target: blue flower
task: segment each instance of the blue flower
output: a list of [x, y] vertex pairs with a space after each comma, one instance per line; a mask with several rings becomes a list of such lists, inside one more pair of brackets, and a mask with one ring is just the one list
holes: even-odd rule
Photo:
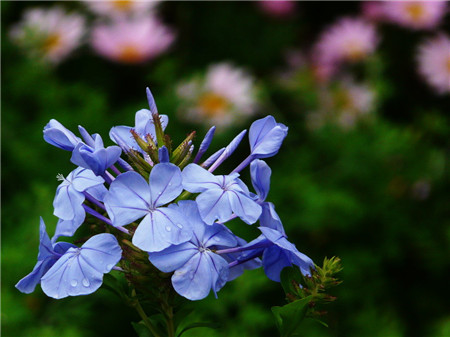
[[258, 255], [262, 253], [262, 261], [265, 272], [269, 279], [279, 282], [282, 269], [293, 265], [293, 264], [298, 266], [304, 275], [310, 275], [310, 268], [314, 268], [314, 262], [307, 256], [299, 252], [295, 246], [295, 245], [289, 242], [284, 234], [274, 229], [266, 227], [259, 227], [262, 233], [262, 235], [247, 245], [247, 247], [256, 247], [254, 252], [248, 251], [240, 257], [242, 258], [240, 259], [247, 260], [249, 255]]
[[135, 231], [132, 241], [135, 246], [145, 251], [159, 251], [173, 244], [178, 244], [188, 241], [192, 234], [186, 223], [185, 217], [180, 212], [173, 208], [161, 207], [177, 198], [182, 190], [180, 169], [172, 163], [159, 163], [154, 166], [150, 174], [149, 183], [140, 175], [135, 172], [127, 172], [120, 175], [113, 181], [105, 198], [106, 209], [114, 226], [120, 226], [129, 224], [138, 219], [144, 217]]
[[288, 127], [281, 123], [277, 123], [271, 115], [253, 122], [250, 128], [249, 135], [251, 154], [252, 158], [264, 158], [274, 156], [278, 151], [281, 146], [283, 141], [286, 136], [288, 131]]
[[213, 250], [219, 247], [234, 247], [238, 243], [235, 237], [225, 226], [218, 224], [208, 226], [204, 223], [197, 209], [196, 203], [192, 201], [180, 201], [178, 205], [171, 205], [170, 208], [179, 208], [181, 213], [185, 215], [192, 227], [193, 235], [190, 241], [177, 245], [171, 246], [159, 252], [149, 253], [149, 258], [150, 262], [163, 272], [171, 272], [175, 271], [172, 277], [172, 283], [175, 290], [181, 295], [191, 300], [199, 300], [205, 298], [212, 289], [215, 294], [224, 286], [228, 279], [229, 273], [228, 262], [222, 257], [214, 253]]
[[58, 299], [70, 296], [76, 296], [90, 294], [94, 292], [101, 286], [104, 274], [110, 272], [113, 268], [121, 259], [122, 251], [115, 237], [111, 234], [107, 233], [92, 236], [81, 248], [73, 247], [69, 248], [44, 275], [41, 280], [41, 287], [45, 294], [53, 298]]
[[[113, 127], [110, 131], [110, 137], [115, 143], [119, 145], [124, 144], [128, 147], [139, 152], [143, 152], [132, 135], [131, 132], [132, 128], [144, 141], [146, 135], [150, 135], [156, 144], [156, 133], [152, 113], [149, 109], [142, 109], [137, 111], [135, 117], [135, 126], [134, 128], [127, 126], [119, 126]], [[160, 119], [163, 131], [165, 129], [168, 123], [168, 115], [158, 115]]]
[[249, 224], [256, 222], [261, 214], [261, 208], [249, 195], [249, 191], [243, 182], [238, 178], [239, 174], [235, 173], [230, 175], [222, 176], [216, 176], [196, 164], [189, 164], [183, 171], [183, 186], [187, 191], [200, 194], [196, 199], [201, 217], [208, 225], [212, 225], [217, 219], [221, 222], [226, 222], [231, 216], [234, 213], [244, 221]]
[[106, 169], [113, 165], [120, 158], [121, 152], [121, 148], [117, 146], [110, 146], [105, 149], [102, 139], [100, 135], [94, 133], [93, 137], [94, 141], [93, 147], [83, 143], [79, 143], [72, 152], [71, 162], [79, 166], [92, 170], [97, 175], [101, 175], [105, 173]]
[[250, 167], [251, 176], [252, 184], [257, 194], [255, 197], [256, 201], [261, 205], [262, 209], [262, 213], [259, 219], [261, 226], [271, 228], [277, 230], [283, 234], [285, 234], [284, 228], [278, 215], [275, 210], [275, 206], [270, 202], [264, 202], [267, 197], [270, 187], [271, 168], [262, 160], [256, 159], [251, 162]]
[[52, 244], [47, 233], [45, 224], [42, 218], [40, 218], [40, 238], [38, 260], [32, 272], [23, 278], [16, 284], [16, 288], [20, 291], [27, 294], [33, 292], [37, 284], [39, 284], [43, 275], [47, 272], [68, 249], [76, 246], [65, 242], [59, 242], [53, 245]]
[[59, 122], [52, 118], [46, 126], [45, 126], [43, 131], [44, 135], [44, 140], [50, 144], [61, 149], [68, 151], [72, 151], [81, 141], [81, 139], [75, 136], [72, 132], [67, 129]]
[[72, 236], [79, 227], [84, 222], [85, 216], [85, 211], [82, 205], [86, 198], [86, 194], [97, 200], [102, 201], [107, 191], [103, 184], [104, 182], [103, 178], [97, 176], [90, 170], [80, 167], [72, 171], [66, 178], [60, 177], [64, 181], [58, 186], [53, 203], [54, 209], [54, 215], [59, 218], [55, 234], [52, 240], [54, 241], [60, 236]]

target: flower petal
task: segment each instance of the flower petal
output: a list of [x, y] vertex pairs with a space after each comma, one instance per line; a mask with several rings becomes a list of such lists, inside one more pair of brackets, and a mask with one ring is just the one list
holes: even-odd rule
[[228, 220], [232, 214], [232, 210], [228, 195], [230, 193], [221, 189], [210, 189], [205, 192], [201, 193], [196, 199], [200, 215], [206, 224], [211, 225], [218, 219], [220, 222], [224, 222]]
[[252, 224], [256, 222], [259, 218], [261, 214], [262, 210], [261, 206], [253, 200], [248, 196], [242, 193], [236, 192], [232, 190], [228, 191], [231, 207], [234, 213], [238, 216], [245, 222], [248, 224]]
[[179, 245], [173, 245], [159, 252], [153, 252], [149, 253], [149, 259], [152, 264], [160, 270], [167, 273], [172, 272], [177, 269], [182, 267], [190, 259], [199, 252], [196, 246], [190, 242], [186, 242]]
[[221, 181], [214, 175], [203, 168], [196, 164], [190, 164], [182, 171], [183, 183], [183, 187], [190, 192], [196, 193], [205, 191], [209, 189], [221, 189]]
[[109, 191], [105, 197], [105, 206], [109, 216], [114, 226], [121, 226], [126, 225], [142, 217], [148, 213], [150, 208], [150, 190], [147, 182], [142, 176], [135, 172], [128, 172], [120, 174], [111, 184]]
[[276, 122], [272, 116], [268, 116], [258, 120], [253, 123], [250, 128], [249, 136], [251, 152], [254, 158], [264, 158], [272, 156], [276, 154], [281, 146], [283, 141], [287, 134], [288, 129], [285, 125]]
[[157, 207], [165, 204], [175, 199], [180, 194], [183, 189], [181, 182], [182, 182], [182, 177], [180, 168], [173, 164], [169, 163], [159, 163], [154, 166], [150, 174], [149, 183], [150, 181], [150, 191], [152, 203], [153, 207]]
[[255, 190], [258, 195], [260, 200], [264, 201], [268, 194], [270, 187], [271, 168], [262, 160], [257, 159], [252, 161], [250, 165], [251, 176], [252, 184]]

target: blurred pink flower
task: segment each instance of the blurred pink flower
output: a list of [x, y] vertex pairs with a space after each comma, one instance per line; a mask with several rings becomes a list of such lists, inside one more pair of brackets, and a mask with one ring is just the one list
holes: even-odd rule
[[261, 0], [256, 2], [261, 10], [271, 16], [276, 17], [282, 18], [287, 17], [291, 15], [295, 12], [297, 5], [295, 1], [283, 0], [271, 0], [267, 1]]
[[48, 9], [35, 8], [26, 10], [23, 17], [22, 21], [12, 27], [9, 33], [12, 41], [25, 50], [30, 55], [56, 64], [68, 56], [73, 50], [79, 46], [85, 31], [85, 20], [81, 15], [75, 14], [68, 14], [61, 8], [56, 7]]
[[375, 29], [373, 25], [359, 18], [342, 18], [323, 32], [316, 45], [314, 51], [315, 61], [322, 64], [338, 63], [344, 61], [353, 62], [362, 60], [374, 52], [379, 40]]
[[97, 1], [87, 0], [83, 0], [87, 6], [91, 9], [91, 11], [99, 15], [115, 18], [128, 15], [144, 15], [149, 13], [160, 1], [156, 0], [107, 0]]
[[125, 63], [141, 63], [149, 60], [157, 56], [167, 50], [172, 43], [175, 37], [174, 32], [169, 28], [165, 26], [154, 16], [147, 16], [138, 18], [116, 20], [108, 24], [99, 24], [93, 28], [92, 32], [91, 43], [96, 52], [101, 55], [114, 61]]
[[426, 41], [419, 47], [418, 60], [420, 73], [430, 85], [436, 89], [438, 93], [444, 94], [445, 93], [450, 93], [450, 39], [448, 35], [441, 34], [433, 39]]
[[437, 26], [446, 13], [446, 8], [447, 4], [446, 1], [386, 1], [382, 3], [384, 12], [389, 21], [411, 29], [431, 29]]
[[186, 120], [194, 123], [209, 124], [214, 124], [219, 129], [244, 121], [245, 117], [254, 114], [257, 105], [256, 96], [256, 89], [254, 83], [254, 79], [246, 72], [227, 63], [221, 63], [210, 66], [204, 79], [198, 77], [179, 85], [177, 92], [181, 102], [179, 112], [181, 117]]
[[358, 121], [363, 119], [374, 109], [376, 96], [374, 90], [365, 84], [357, 83], [347, 77], [331, 86], [323, 87], [319, 94], [319, 100], [321, 105], [318, 110], [310, 113], [307, 117], [307, 123], [310, 128], [315, 129], [320, 127], [327, 123], [333, 123], [338, 125], [344, 129], [351, 129]]
[[385, 13], [384, 9], [383, 2], [379, 1], [363, 1], [361, 4], [363, 17], [371, 21], [377, 22], [385, 19]]

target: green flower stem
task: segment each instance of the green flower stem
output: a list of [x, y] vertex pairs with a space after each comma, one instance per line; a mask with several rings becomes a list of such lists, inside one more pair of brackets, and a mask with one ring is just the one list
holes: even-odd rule
[[136, 296], [136, 292], [134, 288], [132, 291], [132, 296], [134, 297], [134, 301], [133, 305], [144, 322], [147, 327], [153, 335], [155, 337], [161, 337], [156, 331], [148, 317], [142, 307], [139, 301]]

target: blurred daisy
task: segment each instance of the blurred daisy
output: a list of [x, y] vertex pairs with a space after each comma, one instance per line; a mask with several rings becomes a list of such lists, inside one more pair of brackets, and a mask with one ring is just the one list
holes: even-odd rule
[[366, 19], [372, 21], [376, 22], [381, 21], [385, 19], [385, 13], [383, 5], [383, 2], [379, 1], [363, 1], [361, 4], [362, 14]]
[[337, 87], [329, 87], [323, 88], [319, 94], [319, 99], [321, 107], [315, 112], [310, 113], [307, 117], [307, 123], [310, 128], [316, 129], [327, 123], [334, 123], [340, 126], [344, 129], [351, 129], [360, 120], [364, 119], [374, 108], [375, 98], [375, 93], [367, 84], [359, 84], [349, 79], [345, 79], [337, 83]]
[[177, 94], [181, 102], [179, 112], [181, 117], [189, 122], [205, 124], [213, 124], [218, 128], [223, 128], [240, 122], [250, 115], [254, 114], [257, 105], [256, 96], [256, 91], [253, 78], [246, 72], [227, 63], [221, 63], [210, 66], [204, 78], [195, 78], [178, 86]]
[[263, 1], [257, 1], [257, 4], [262, 11], [269, 15], [274, 17], [283, 18], [291, 16], [295, 11], [297, 5], [295, 1], [283, 0], [267, 1], [261, 0]]
[[420, 46], [418, 55], [419, 71], [420, 73], [430, 85], [436, 89], [438, 93], [444, 94], [445, 93], [450, 93], [450, 38], [446, 35], [442, 34], [432, 39], [427, 41]]
[[417, 29], [430, 29], [436, 27], [446, 13], [446, 1], [387, 1], [382, 3], [385, 16], [392, 22], [408, 28]]
[[108, 24], [99, 24], [93, 28], [92, 32], [91, 43], [95, 51], [99, 54], [114, 61], [124, 63], [141, 63], [149, 60], [157, 56], [167, 50], [172, 43], [175, 37], [174, 32], [169, 28], [165, 26], [154, 16], [147, 16], [138, 18], [116, 20]]
[[75, 14], [67, 14], [62, 8], [57, 7], [49, 9], [39, 9], [41, 8], [28, 9], [24, 14], [22, 21], [11, 28], [10, 37], [14, 43], [21, 47], [30, 55], [52, 63], [58, 63], [68, 56], [73, 50], [79, 46], [85, 31], [85, 20], [81, 15]]
[[86, 4], [91, 10], [93, 12], [99, 15], [116, 18], [117, 17], [129, 15], [138, 15], [147, 14], [161, 1], [154, 0], [150, 0], [144, 1], [140, 0], [105, 0], [101, 1], [83, 0]]
[[360, 61], [374, 52], [379, 40], [375, 29], [373, 25], [357, 18], [342, 18], [337, 22], [323, 32], [316, 45], [314, 51], [314, 56], [317, 63], [324, 64], [338, 63], [343, 61], [352, 62]]

